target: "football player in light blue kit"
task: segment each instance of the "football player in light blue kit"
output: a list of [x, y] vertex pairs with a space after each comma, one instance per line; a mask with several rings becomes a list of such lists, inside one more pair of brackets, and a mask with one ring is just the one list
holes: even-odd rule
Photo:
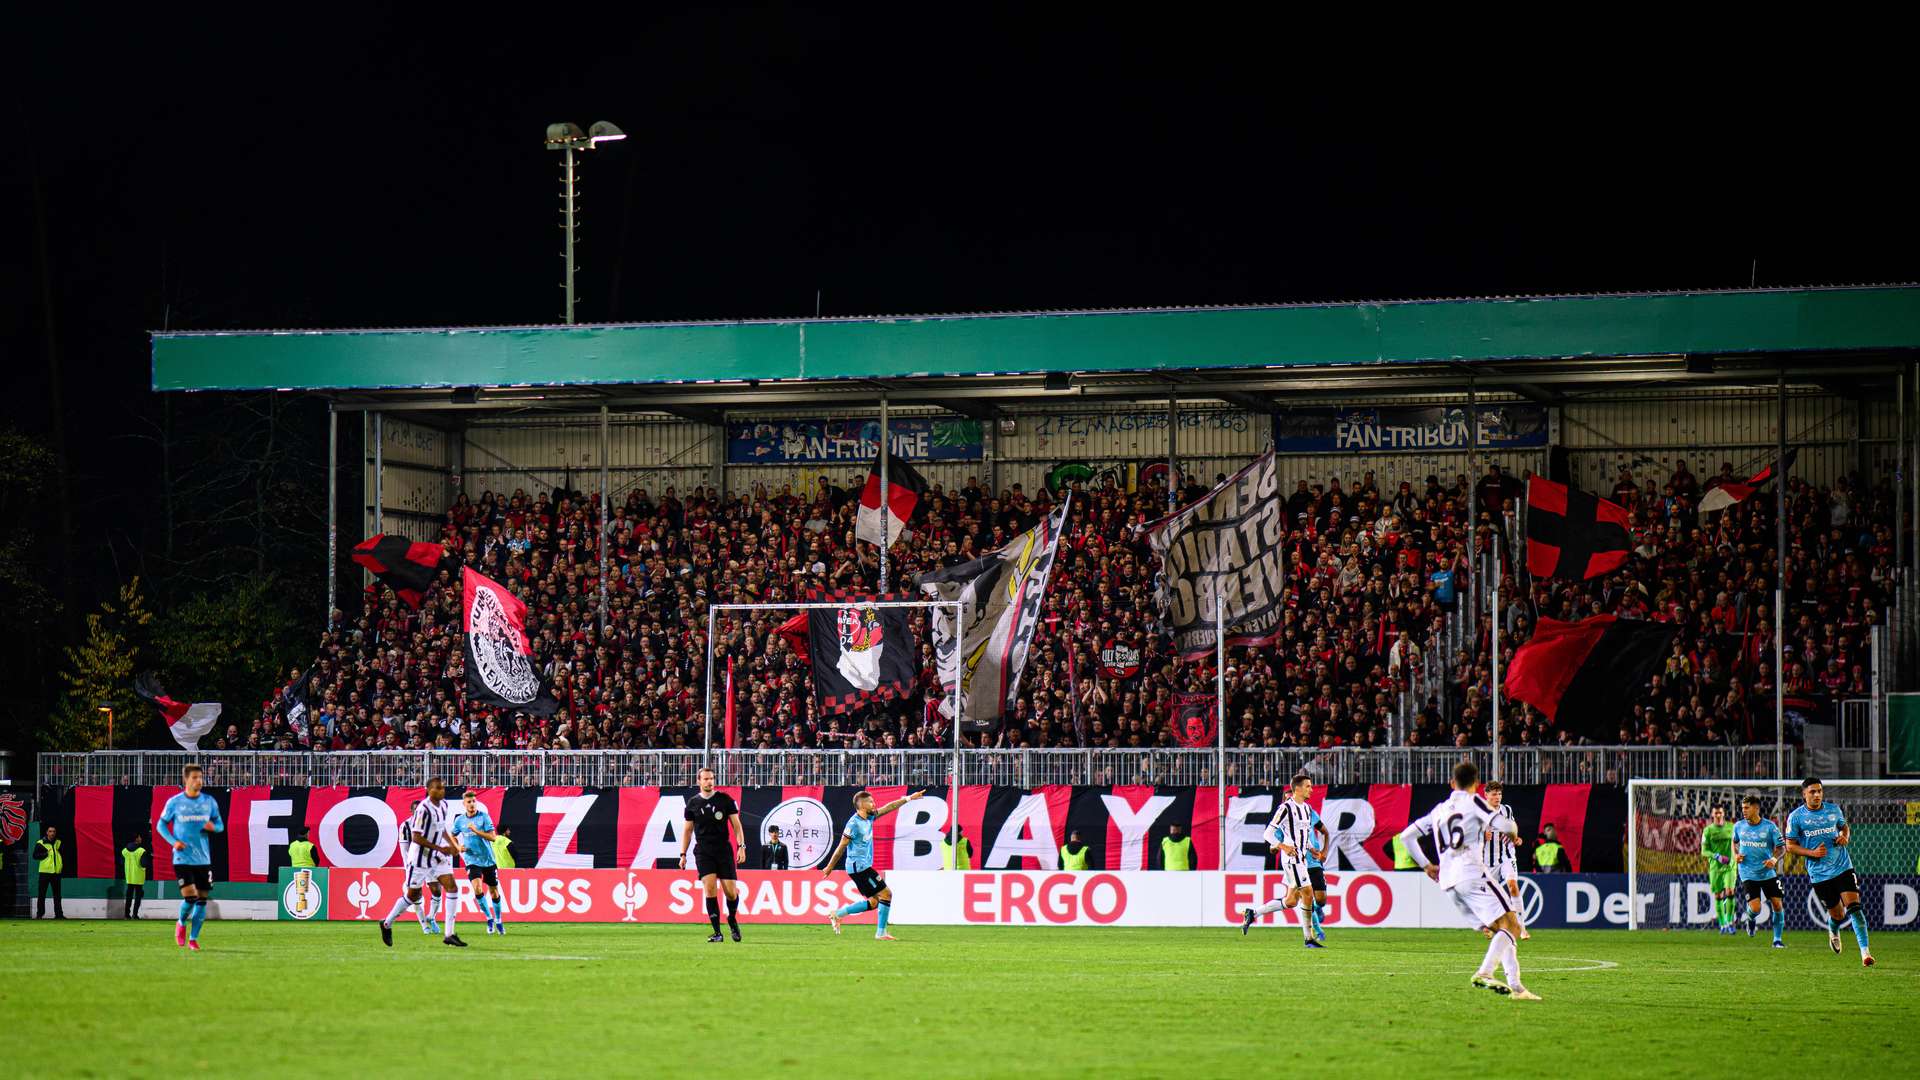
[[183, 790], [168, 799], [155, 826], [155, 835], [172, 846], [175, 874], [182, 898], [175, 933], [175, 944], [199, 952], [198, 940], [206, 915], [206, 907], [211, 890], [209, 832], [224, 831], [222, 815], [214, 798], [202, 791], [203, 771], [196, 763], [183, 768]]
[[836, 935], [841, 932], [840, 919], [872, 909], [878, 910], [875, 940], [896, 940], [888, 931], [892, 896], [890, 890], [873, 865], [872, 848], [872, 828], [874, 820], [924, 796], [924, 791], [915, 792], [877, 808], [871, 793], [863, 790], [854, 797], [854, 812], [843, 829], [842, 838], [823, 866], [822, 875], [829, 875], [845, 851], [847, 874], [865, 899], [842, 907], [828, 917]]
[[498, 837], [488, 810], [479, 804], [475, 791], [468, 789], [463, 792], [461, 812], [452, 817], [450, 828], [458, 840], [476, 905], [487, 921], [487, 934], [504, 934], [504, 915], [492, 842]]
[[1732, 836], [1740, 887], [1749, 908], [1746, 924], [1747, 936], [1754, 937], [1761, 915], [1763, 897], [1771, 903], [1772, 947], [1784, 949], [1783, 934], [1785, 922], [1782, 888], [1779, 881], [1777, 869], [1785, 852], [1785, 839], [1774, 822], [1761, 816], [1759, 799], [1751, 794], [1742, 799], [1742, 819], [1734, 824]]
[[1788, 852], [1806, 857], [1808, 877], [1829, 917], [1829, 945], [1837, 955], [1843, 948], [1839, 932], [1843, 922], [1850, 917], [1864, 967], [1873, 965], [1864, 910], [1860, 902], [1860, 887], [1846, 846], [1850, 843], [1850, 827], [1840, 806], [1825, 802], [1821, 780], [1809, 777], [1802, 783], [1803, 805], [1790, 813], [1786, 835]]

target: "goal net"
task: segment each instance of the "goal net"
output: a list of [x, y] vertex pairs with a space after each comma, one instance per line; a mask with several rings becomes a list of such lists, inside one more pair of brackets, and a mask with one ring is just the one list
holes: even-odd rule
[[[1628, 864], [1631, 926], [1636, 929], [1714, 929], [1719, 924], [1707, 858], [1702, 852], [1702, 830], [1709, 825], [1715, 806], [1724, 809], [1728, 823], [1740, 820], [1742, 799], [1751, 794], [1759, 799], [1761, 814], [1786, 833], [1789, 813], [1802, 802], [1798, 780], [1697, 781], [1636, 779], [1629, 781]], [[1871, 929], [1920, 929], [1920, 781], [1828, 780], [1823, 785], [1826, 802], [1840, 805], [1851, 828], [1850, 853]], [[1825, 929], [1825, 916], [1807, 878], [1805, 858], [1788, 854], [1778, 869], [1788, 930]], [[1736, 914], [1745, 910], [1745, 896], [1736, 894]]]

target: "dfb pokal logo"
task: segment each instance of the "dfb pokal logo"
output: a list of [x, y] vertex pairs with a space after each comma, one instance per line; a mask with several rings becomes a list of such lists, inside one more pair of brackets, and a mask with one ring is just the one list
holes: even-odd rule
[[287, 914], [297, 920], [310, 920], [321, 911], [321, 893], [313, 878], [311, 869], [302, 868], [296, 871], [283, 891], [282, 902]]
[[764, 819], [764, 825], [779, 827], [781, 841], [788, 846], [790, 869], [810, 869], [818, 866], [829, 853], [836, 839], [831, 815], [822, 802], [811, 797], [796, 797], [780, 803]]
[[636, 912], [646, 904], [648, 895], [645, 885], [633, 874], [629, 872], [624, 883], [616, 884], [612, 895], [614, 903], [624, 910], [623, 922], [636, 922]]
[[1539, 919], [1544, 907], [1544, 895], [1539, 885], [1529, 877], [1523, 876], [1518, 879], [1519, 897], [1523, 926], [1531, 925]]
[[378, 905], [381, 899], [382, 891], [378, 883], [367, 872], [363, 871], [358, 881], [350, 883], [345, 894], [348, 902], [358, 908], [357, 919], [364, 920], [372, 918], [368, 910]]

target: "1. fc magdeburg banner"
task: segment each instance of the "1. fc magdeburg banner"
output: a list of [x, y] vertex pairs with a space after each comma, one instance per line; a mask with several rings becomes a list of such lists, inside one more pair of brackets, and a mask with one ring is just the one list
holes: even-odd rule
[[525, 627], [526, 605], [499, 583], [466, 567], [463, 571], [464, 659], [469, 697], [481, 703], [547, 717], [557, 712], [558, 702], [547, 692], [539, 671], [535, 667]]
[[1163, 565], [1157, 595], [1161, 618], [1174, 639], [1176, 653], [1185, 660], [1210, 654], [1215, 648], [1215, 594], [1223, 596], [1228, 645], [1266, 645], [1279, 637], [1284, 609], [1283, 585], [1285, 525], [1284, 500], [1280, 492], [1276, 455], [1271, 449], [1194, 504], [1149, 526], [1148, 539]]

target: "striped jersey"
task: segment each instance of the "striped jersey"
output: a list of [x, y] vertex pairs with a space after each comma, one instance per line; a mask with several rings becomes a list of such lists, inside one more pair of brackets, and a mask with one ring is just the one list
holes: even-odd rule
[[422, 800], [415, 809], [410, 825], [408, 840], [412, 840], [414, 834], [426, 837], [430, 843], [415, 845], [410, 853], [410, 865], [421, 867], [432, 866], [436, 860], [448, 860], [451, 856], [433, 846], [448, 836], [448, 806], [444, 801], [437, 804], [431, 800]]
[[1287, 797], [1277, 808], [1264, 834], [1270, 845], [1285, 844], [1292, 846], [1296, 853], [1293, 857], [1282, 852], [1282, 858], [1304, 858], [1306, 852], [1314, 846], [1315, 834], [1313, 828], [1314, 816], [1311, 805]]
[[[1474, 792], [1454, 790], [1449, 797], [1411, 825], [1407, 831], [1429, 837], [1439, 855], [1439, 884], [1445, 889], [1478, 879], [1491, 880], [1490, 868], [1485, 859], [1487, 847], [1484, 833], [1494, 827], [1495, 812]], [[1516, 828], [1510, 816], [1503, 824], [1503, 828]]]
[[1482, 857], [1488, 868], [1495, 870], [1515, 863], [1515, 838], [1518, 833], [1517, 821], [1510, 807], [1504, 805], [1493, 809], [1490, 821], [1490, 834], [1485, 838]]

